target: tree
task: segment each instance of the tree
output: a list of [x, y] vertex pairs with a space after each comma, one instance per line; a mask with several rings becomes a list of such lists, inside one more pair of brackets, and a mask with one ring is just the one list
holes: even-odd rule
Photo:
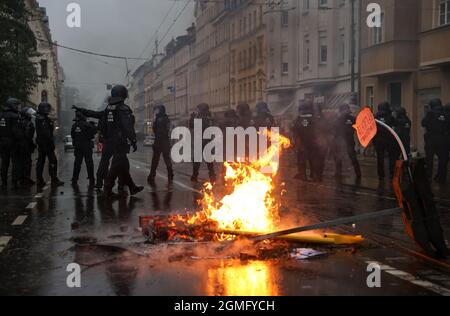
[[14, 97], [25, 101], [37, 83], [38, 79], [37, 70], [31, 58], [38, 56], [36, 40], [33, 32], [27, 23], [31, 17], [30, 13], [26, 9], [24, 0], [2, 0], [0, 3], [0, 98], [0, 104], [4, 103], [9, 96]]

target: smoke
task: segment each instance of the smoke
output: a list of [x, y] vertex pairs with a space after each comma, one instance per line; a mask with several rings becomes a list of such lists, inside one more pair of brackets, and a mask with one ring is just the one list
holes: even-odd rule
[[[132, 57], [139, 57], [147, 45], [169, 9], [174, 5], [174, 1], [164, 0], [52, 0], [39, 0], [40, 6], [45, 7], [49, 16], [52, 38], [62, 45], [105, 54]], [[78, 88], [84, 100], [90, 100], [92, 108], [98, 108], [102, 103], [107, 93], [106, 84], [111, 83], [127, 84], [125, 61], [121, 60], [80, 54], [59, 47], [58, 51], [60, 63], [64, 70], [66, 76], [65, 85]], [[184, 33], [186, 28], [193, 22], [193, 1], [160, 45], [160, 51], [171, 38]], [[66, 10], [68, 3], [77, 2], [81, 7], [81, 28], [69, 28], [65, 22], [69, 14]], [[180, 0], [175, 5], [160, 30], [158, 38], [162, 37], [186, 3]], [[132, 74], [143, 61], [129, 60], [129, 67]], [[151, 56], [154, 45], [153, 41], [142, 57], [147, 58]]]

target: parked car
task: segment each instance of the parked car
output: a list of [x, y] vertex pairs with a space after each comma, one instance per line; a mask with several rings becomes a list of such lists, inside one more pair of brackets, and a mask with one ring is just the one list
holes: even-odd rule
[[66, 152], [70, 150], [73, 150], [74, 148], [72, 139], [73, 138], [69, 135], [64, 138], [64, 151]]
[[143, 145], [144, 147], [148, 147], [153, 146], [155, 141], [155, 137], [153, 136], [147, 136], [144, 140]]

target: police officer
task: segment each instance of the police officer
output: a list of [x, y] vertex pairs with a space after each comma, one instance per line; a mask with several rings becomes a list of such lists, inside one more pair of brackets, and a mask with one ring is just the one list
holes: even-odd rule
[[[396, 132], [399, 136], [403, 144], [408, 155], [409, 155], [411, 150], [410, 148], [410, 144], [411, 140], [410, 137], [412, 124], [407, 114], [407, 112], [405, 108], [401, 107], [396, 112], [396, 119], [397, 123], [395, 129]], [[398, 150], [397, 159], [400, 155], [400, 153]]]
[[[209, 105], [205, 103], [197, 105], [197, 114], [196, 119], [202, 120], [202, 133], [209, 127], [213, 126], [213, 121], [209, 109]], [[214, 165], [215, 164], [211, 162], [207, 162], [207, 167], [208, 169], [210, 182], [213, 183], [216, 181], [216, 175]], [[191, 179], [192, 182], [198, 182], [199, 169], [202, 163], [194, 161], [193, 166], [193, 173]], [[204, 140], [203, 140], [202, 144], [202, 148], [209, 142]]]
[[47, 158], [49, 163], [48, 169], [51, 180], [51, 184], [54, 186], [60, 186], [64, 185], [64, 182], [60, 181], [57, 176], [57, 168], [58, 162], [55, 154], [54, 133], [54, 121], [48, 117], [52, 109], [51, 104], [44, 102], [38, 105], [38, 110], [35, 122], [36, 126], [36, 130], [38, 151], [38, 159], [36, 167], [37, 186], [42, 186], [46, 184], [43, 178], [43, 173], [46, 160]]
[[1, 173], [2, 189], [7, 189], [8, 181], [8, 173], [11, 160], [12, 162], [12, 179], [13, 187], [17, 189], [19, 177], [17, 150], [16, 135], [20, 117], [18, 112], [21, 102], [17, 99], [13, 98], [9, 98], [0, 113], [0, 149], [2, 161], [1, 164]]
[[248, 104], [243, 102], [238, 104], [236, 109], [237, 117], [237, 125], [238, 127], [242, 127], [245, 129], [251, 126], [252, 124], [252, 113]]
[[32, 155], [35, 150], [36, 146], [34, 143], [35, 127], [32, 121], [33, 116], [35, 116], [36, 112], [33, 108], [29, 107], [23, 107], [20, 112], [20, 118], [18, 132], [17, 134], [18, 136], [17, 142], [18, 148], [19, 170], [20, 174], [19, 180], [22, 185], [33, 185], [36, 183], [31, 179], [32, 159]]
[[293, 133], [294, 142], [297, 152], [297, 161], [298, 173], [295, 177], [295, 179], [302, 180], [308, 180], [307, 171], [307, 163], [309, 163], [310, 170], [310, 174], [313, 179], [317, 179], [317, 173], [318, 169], [317, 158], [316, 156], [318, 152], [317, 137], [316, 133], [317, 123], [314, 116], [314, 110], [312, 102], [307, 100], [301, 102], [299, 109], [299, 115], [295, 121], [293, 127]]
[[343, 158], [345, 154], [348, 156], [353, 166], [357, 180], [361, 178], [361, 170], [360, 165], [357, 158], [355, 147], [355, 137], [354, 139], [355, 130], [353, 126], [356, 120], [354, 116], [351, 114], [351, 110], [349, 104], [342, 104], [339, 108], [339, 113], [337, 118], [334, 123], [333, 129], [334, 133], [335, 158], [336, 166], [336, 177], [342, 177], [342, 170]]
[[267, 103], [263, 102], [259, 102], [256, 106], [256, 115], [253, 121], [253, 125], [258, 129], [258, 128], [265, 127], [268, 129], [272, 128], [275, 124], [275, 122], [274, 118], [270, 112], [269, 108]]
[[422, 122], [422, 126], [427, 130], [424, 137], [425, 141], [425, 145], [426, 161], [428, 177], [431, 178], [433, 174], [433, 168], [434, 156], [438, 156], [438, 171], [435, 180], [440, 183], [444, 184], [446, 182], [447, 174], [447, 166], [449, 157], [448, 146], [449, 120], [445, 113], [444, 108], [440, 99], [432, 99], [429, 104], [429, 109]]
[[111, 166], [106, 177], [104, 185], [104, 192], [106, 197], [118, 197], [118, 195], [112, 192], [113, 187], [117, 178], [119, 178], [119, 182], [127, 186], [132, 196], [142, 191], [144, 187], [135, 185], [130, 175], [130, 165], [127, 155], [130, 150], [130, 145], [133, 149], [133, 153], [137, 151], [137, 141], [134, 127], [135, 119], [131, 109], [124, 102], [128, 97], [128, 92], [127, 88], [121, 85], [117, 85], [112, 88], [109, 103], [102, 116], [99, 123], [99, 128], [105, 139], [106, 146], [112, 148], [113, 154]]
[[155, 182], [156, 170], [157, 170], [161, 155], [162, 155], [167, 169], [168, 179], [169, 183], [173, 182], [174, 175], [172, 163], [170, 155], [171, 142], [170, 135], [171, 123], [166, 113], [166, 109], [164, 105], [160, 105], [155, 108], [155, 120], [153, 124], [153, 129], [155, 137], [155, 142], [153, 146], [153, 155], [150, 173], [148, 177], [148, 182], [150, 186], [155, 186]]
[[[388, 153], [389, 161], [389, 166], [390, 176], [393, 177], [394, 176], [395, 166], [396, 159], [398, 158], [398, 145], [393, 137], [386, 128], [380, 127], [374, 140], [375, 149], [377, 154], [377, 167], [378, 175], [379, 179], [385, 179], [385, 174], [384, 161], [386, 152]], [[383, 102], [378, 105], [378, 111], [375, 116], [375, 118], [395, 129], [397, 123], [395, 119], [392, 114], [391, 105], [387, 102]]]
[[82, 163], [84, 159], [86, 165], [89, 182], [89, 186], [92, 187], [95, 185], [94, 168], [94, 164], [92, 156], [93, 154], [93, 140], [97, 132], [95, 127], [91, 123], [87, 122], [86, 117], [79, 111], [77, 111], [76, 114], [75, 122], [72, 127], [71, 132], [74, 148], [74, 153], [75, 157], [73, 173], [72, 179], [71, 181], [73, 185], [77, 185], [81, 168]]

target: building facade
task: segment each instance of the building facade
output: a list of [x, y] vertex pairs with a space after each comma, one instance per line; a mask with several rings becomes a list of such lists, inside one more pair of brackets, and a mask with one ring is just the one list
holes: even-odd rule
[[53, 107], [54, 111], [53, 115], [58, 119], [62, 103], [64, 75], [58, 61], [58, 56], [57, 47], [51, 43], [53, 42], [49, 26], [49, 21], [45, 8], [40, 7], [38, 1], [34, 0], [25, 0], [26, 7], [31, 14], [29, 25], [36, 38], [38, 56], [33, 59], [38, 71], [39, 80], [36, 86], [31, 93], [28, 101], [32, 106], [36, 106], [42, 102], [49, 102]]

